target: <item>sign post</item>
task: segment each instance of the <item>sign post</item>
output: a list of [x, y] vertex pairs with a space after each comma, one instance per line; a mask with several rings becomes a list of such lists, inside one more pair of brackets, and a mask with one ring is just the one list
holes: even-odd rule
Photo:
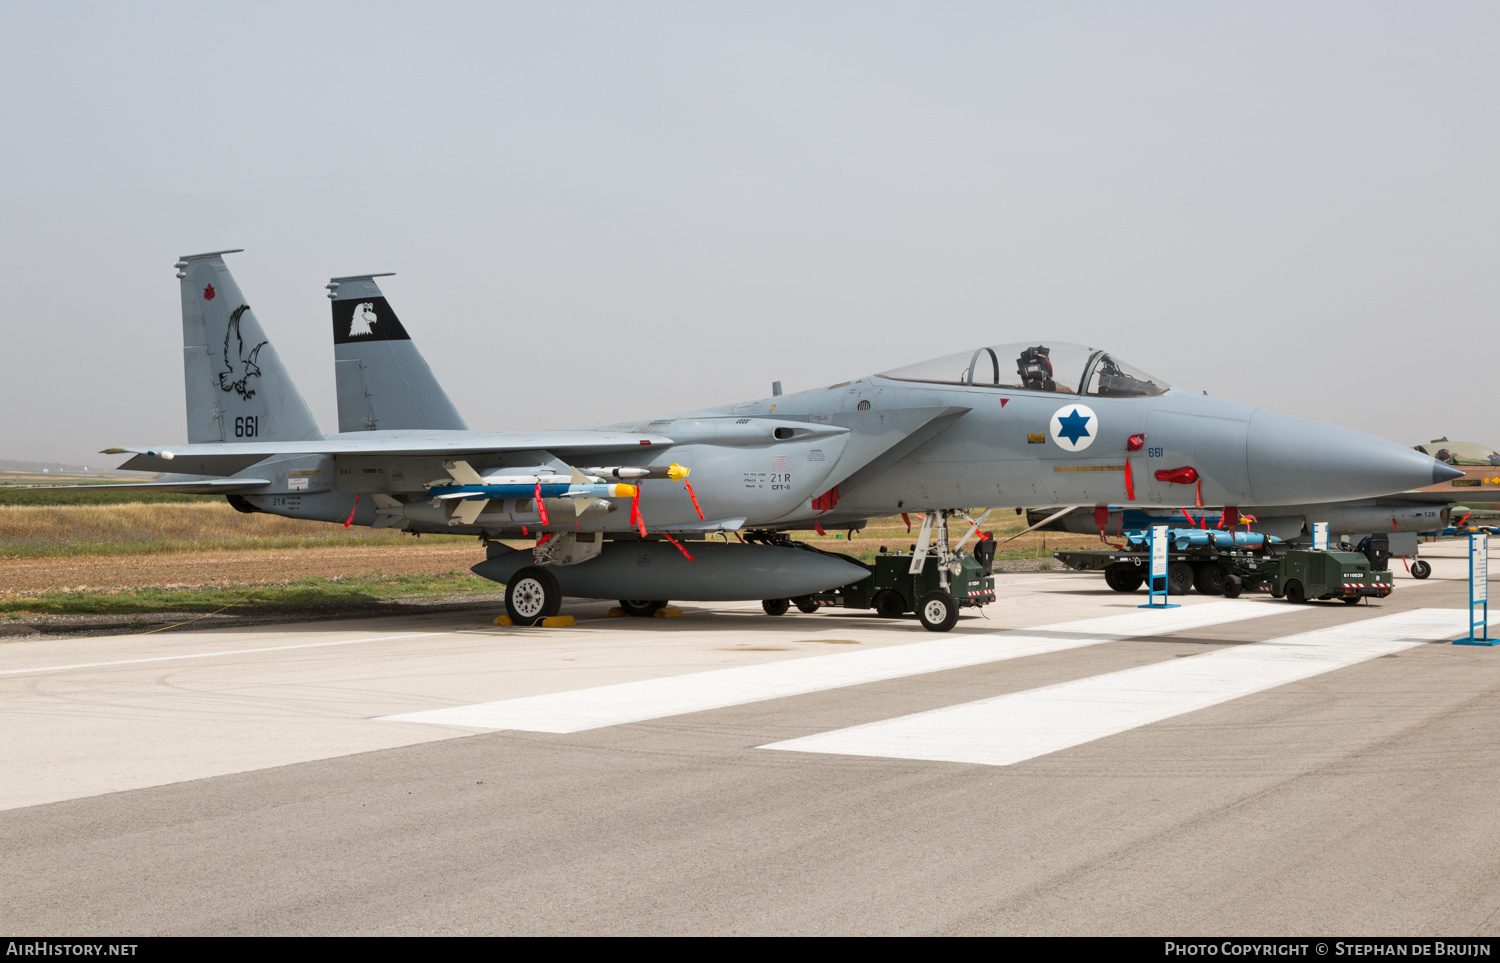
[[1325, 522], [1314, 522], [1312, 528], [1312, 549], [1316, 551], [1326, 551], [1328, 547], [1329, 523]]
[[[1150, 535], [1150, 561], [1148, 581], [1149, 595], [1148, 603], [1138, 608], [1171, 608], [1180, 606], [1168, 603], [1169, 595], [1169, 585], [1167, 575], [1169, 538], [1167, 525], [1151, 526]], [[1159, 595], [1162, 601], [1157, 601]]]
[[[1488, 638], [1487, 615], [1488, 556], [1488, 533], [1476, 533], [1469, 535], [1469, 611], [1470, 629], [1467, 638], [1455, 640], [1454, 644], [1467, 645], [1495, 646], [1500, 640]], [[1477, 606], [1481, 614], [1477, 620], [1475, 614]]]

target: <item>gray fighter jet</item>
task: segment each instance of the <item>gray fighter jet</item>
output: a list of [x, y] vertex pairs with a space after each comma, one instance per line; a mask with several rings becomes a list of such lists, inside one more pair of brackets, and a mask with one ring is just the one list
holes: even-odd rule
[[[852, 528], [873, 517], [918, 512], [926, 516], [919, 554], [937, 554], [943, 571], [956, 564], [947, 524], [958, 517], [971, 535], [978, 525], [964, 511], [977, 507], [1058, 511], [1126, 504], [1160, 508], [1279, 505], [1377, 497], [1447, 480], [1457, 471], [1409, 448], [1352, 431], [1182, 391], [1102, 350], [1041, 340], [981, 347], [823, 387], [646, 420], [569, 429], [503, 433], [468, 430], [370, 275], [331, 280], [340, 434], [323, 435], [224, 262], [221, 251], [183, 257], [177, 264], [181, 280], [188, 442], [107, 448], [133, 456], [121, 468], [185, 474], [135, 487], [225, 494], [237, 509], [334, 523], [477, 535], [489, 542], [488, 556], [474, 571], [507, 585], [507, 606], [519, 622], [555, 613], [562, 596], [630, 599], [735, 600], [798, 597], [855, 581], [867, 571], [835, 557], [797, 547], [784, 533], [818, 526]], [[537, 539], [535, 547], [517, 552], [501, 539]]]

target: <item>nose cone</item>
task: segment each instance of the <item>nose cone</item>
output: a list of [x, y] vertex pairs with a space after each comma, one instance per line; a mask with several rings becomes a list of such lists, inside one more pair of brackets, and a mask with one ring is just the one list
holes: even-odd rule
[[1453, 480], [1464, 476], [1464, 472], [1441, 462], [1434, 460], [1434, 467], [1433, 471], [1432, 484], [1437, 484]]
[[1463, 474], [1422, 453], [1367, 434], [1259, 409], [1250, 418], [1247, 437], [1247, 463], [1251, 492], [1257, 504], [1298, 504], [1376, 497], [1425, 487]]

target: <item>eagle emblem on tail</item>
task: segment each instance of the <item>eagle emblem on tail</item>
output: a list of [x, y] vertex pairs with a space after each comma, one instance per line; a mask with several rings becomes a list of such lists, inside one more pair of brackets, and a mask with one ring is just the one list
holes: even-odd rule
[[260, 378], [261, 372], [256, 362], [259, 350], [268, 342], [263, 341], [253, 347], [247, 357], [240, 326], [242, 315], [249, 310], [248, 305], [241, 305], [232, 314], [226, 330], [224, 353], [225, 370], [219, 373], [219, 385], [224, 392], [236, 392], [246, 400], [253, 399], [256, 391], [248, 386], [249, 378]]

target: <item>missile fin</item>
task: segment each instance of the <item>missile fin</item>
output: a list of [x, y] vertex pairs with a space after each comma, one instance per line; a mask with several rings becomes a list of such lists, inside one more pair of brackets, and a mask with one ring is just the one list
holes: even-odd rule
[[465, 461], [443, 462], [443, 468], [450, 473], [456, 483], [462, 485], [478, 485], [483, 484], [483, 478]]
[[472, 525], [488, 504], [490, 499], [469, 499], [458, 503], [448, 521], [449, 525]]
[[591, 478], [587, 476], [576, 467], [570, 465], [571, 479], [571, 483], [579, 485], [588, 485], [593, 483]]
[[575, 516], [581, 516], [589, 507], [602, 500], [592, 497], [578, 497], [571, 499], [575, 509]]

